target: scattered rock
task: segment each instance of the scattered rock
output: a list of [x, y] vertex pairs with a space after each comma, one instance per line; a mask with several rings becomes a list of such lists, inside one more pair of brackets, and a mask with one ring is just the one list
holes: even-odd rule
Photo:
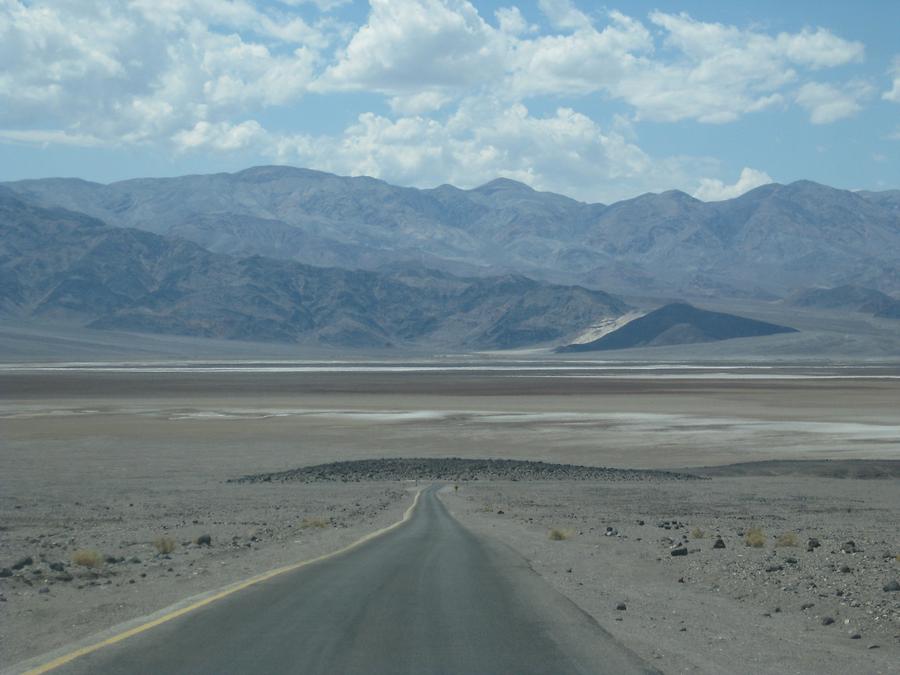
[[49, 564], [49, 569], [53, 571], [62, 572], [64, 571], [65, 567], [62, 562], [53, 562]]
[[859, 633], [855, 632], [853, 633], [851, 633], [850, 636], [849, 636], [851, 640], [856, 640], [861, 639], [861, 635]]
[[765, 568], [766, 573], [767, 572], [776, 572], [781, 571], [784, 569], [782, 565], [778, 564], [773, 564], [775, 565], [770, 565]]
[[49, 587], [45, 586], [42, 586], [38, 591], [39, 594], [48, 594], [50, 591]]
[[721, 537], [718, 537], [714, 543], [712, 547], [714, 549], [724, 549], [727, 547]]
[[850, 573], [852, 571], [850, 567], [846, 565], [844, 565], [840, 568], [840, 572], [846, 574], [846, 573]]
[[883, 586], [883, 592], [893, 592], [900, 591], [900, 583], [896, 579], [889, 582]]
[[859, 551], [854, 541], [850, 540], [841, 545], [841, 550], [845, 553], [855, 553]]
[[615, 528], [607, 526], [605, 533], [604, 532], [605, 536], [614, 536], [618, 535], [618, 530]]
[[31, 556], [27, 556], [20, 559], [14, 563], [10, 568], [15, 571], [25, 568], [24, 567], [32, 565], [34, 561]]
[[628, 608], [624, 602], [621, 602], [616, 605], [616, 610], [623, 611], [624, 611]]
[[497, 511], [497, 515], [503, 515], [506, 513], [501, 509]]
[[3, 568], [0, 568], [0, 578], [6, 578], [10, 577], [14, 574], [13, 573], [11, 569], [7, 567]]
[[684, 546], [677, 546], [670, 551], [670, 556], [688, 556], [688, 549]]
[[834, 624], [834, 618], [830, 616], [826, 616], [821, 619], [821, 625], [826, 626]]
[[196, 545], [211, 546], [211, 535], [208, 534], [204, 534], [197, 537], [195, 541]]
[[800, 608], [802, 612], [803, 611], [809, 609], [815, 606], [815, 604], [813, 603], [803, 603]]
[[419, 458], [384, 458], [380, 459], [341, 461], [279, 472], [250, 475], [227, 481], [238, 483], [253, 483], [279, 481], [320, 482], [351, 482], [361, 480], [426, 480], [430, 481], [511, 480], [601, 480], [638, 481], [650, 478], [658, 480], [704, 480], [698, 476], [667, 471], [618, 469], [507, 459]]
[[807, 545], [807, 550], [812, 551], [815, 549], [820, 547], [821, 545], [817, 538], [809, 538]]

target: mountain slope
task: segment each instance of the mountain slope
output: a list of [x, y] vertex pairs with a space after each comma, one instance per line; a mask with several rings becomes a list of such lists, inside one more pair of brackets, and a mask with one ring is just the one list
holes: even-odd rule
[[517, 276], [469, 279], [423, 269], [388, 272], [351, 271], [254, 256], [242, 258], [212, 253], [193, 243], [133, 229], [111, 227], [92, 217], [62, 209], [46, 209], [28, 203], [0, 187], [0, 311], [11, 316], [55, 318], [97, 328], [272, 341], [310, 341], [359, 347], [425, 343], [500, 348], [560, 340], [585, 328], [600, 317], [621, 315], [627, 305], [610, 295], [582, 288], [557, 286]]
[[756, 337], [781, 333], [795, 332], [795, 329], [724, 313], [703, 310], [684, 303], [672, 303], [636, 319], [592, 342], [570, 345], [556, 350], [562, 352], [575, 352], [609, 350], [708, 342], [747, 337]]
[[109, 223], [189, 239], [214, 251], [239, 256], [262, 255], [315, 264], [367, 269], [410, 262], [459, 274], [482, 275], [511, 272], [544, 279], [631, 291], [726, 296], [781, 296], [798, 287], [858, 284], [889, 292], [900, 290], [900, 202], [896, 192], [849, 192], [806, 181], [763, 186], [732, 200], [704, 203], [678, 191], [644, 195], [610, 205], [586, 204], [552, 193], [539, 192], [513, 180], [499, 179], [469, 191], [447, 185], [425, 190], [398, 187], [367, 177], [340, 177], [303, 168], [255, 167], [238, 173], [130, 180], [104, 185], [72, 179], [28, 180], [5, 185], [42, 206], [60, 206], [97, 217]]
[[790, 304], [801, 307], [810, 307], [822, 309], [833, 309], [844, 310], [869, 314], [881, 318], [900, 319], [900, 300], [876, 290], [857, 286], [847, 285], [834, 288], [823, 288], [809, 289], [795, 294], [788, 299]]

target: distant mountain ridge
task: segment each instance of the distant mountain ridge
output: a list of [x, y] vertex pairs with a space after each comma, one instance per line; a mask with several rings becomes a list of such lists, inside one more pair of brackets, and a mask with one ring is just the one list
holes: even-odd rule
[[501, 178], [469, 191], [446, 185], [431, 189], [401, 188], [367, 177], [341, 177], [308, 169], [268, 166], [238, 172], [157, 179], [135, 179], [104, 185], [73, 179], [30, 180], [4, 184], [30, 201], [46, 207], [59, 206], [98, 217], [108, 223], [188, 239], [215, 252], [239, 256], [262, 255], [312, 264], [373, 270], [389, 265], [412, 263], [464, 275], [522, 274], [542, 279], [627, 292], [690, 295], [775, 297], [803, 287], [855, 284], [890, 292], [900, 289], [900, 191], [848, 192], [807, 181], [762, 186], [732, 200], [705, 203], [678, 191], [644, 195], [609, 205], [584, 203]]
[[820, 309], [832, 309], [853, 311], [872, 315], [879, 318], [900, 319], [900, 299], [895, 298], [874, 289], [850, 285], [833, 288], [821, 288], [809, 289], [792, 295], [788, 300], [790, 304], [802, 307], [812, 307]]
[[793, 328], [724, 313], [700, 309], [685, 303], [671, 303], [633, 320], [594, 341], [557, 348], [558, 352], [575, 352], [598, 351], [712, 342], [739, 338], [758, 337], [798, 331]]
[[555, 341], [580, 332], [599, 317], [621, 315], [628, 305], [603, 292], [536, 281], [517, 275], [465, 279], [447, 273], [406, 267], [390, 272], [351, 271], [254, 256], [242, 258], [213, 253], [192, 242], [133, 229], [113, 227], [93, 217], [64, 209], [35, 206], [10, 190], [0, 187], [0, 315], [51, 318], [102, 329], [266, 341], [309, 342], [352, 347], [408, 346], [422, 343], [480, 348], [506, 348]]

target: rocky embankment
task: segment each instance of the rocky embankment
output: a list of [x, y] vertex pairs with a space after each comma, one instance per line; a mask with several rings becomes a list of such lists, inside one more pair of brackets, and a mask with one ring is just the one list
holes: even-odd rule
[[550, 480], [593, 480], [616, 481], [667, 480], [695, 480], [700, 478], [692, 474], [649, 470], [634, 470], [504, 459], [421, 458], [380, 459], [334, 462], [284, 471], [249, 475], [229, 481], [240, 483], [279, 482], [342, 482], [415, 480], [432, 481], [473, 481], [498, 480], [521, 481]]

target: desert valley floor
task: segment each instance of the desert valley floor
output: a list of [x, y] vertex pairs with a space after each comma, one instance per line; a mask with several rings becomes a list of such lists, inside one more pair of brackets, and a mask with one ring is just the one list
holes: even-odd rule
[[[885, 589], [900, 578], [900, 371], [895, 365], [697, 366], [589, 361], [505, 361], [499, 362], [261, 362], [105, 364], [14, 364], [0, 370], [0, 460], [0, 566], [11, 573], [0, 580], [0, 665], [18, 664], [184, 599], [268, 569], [334, 549], [400, 518], [417, 486], [407, 481], [234, 484], [227, 479], [339, 460], [394, 457], [510, 458], [611, 467], [693, 471], [706, 477], [697, 480], [581, 481], [468, 481], [440, 495], [455, 516], [474, 532], [506, 544], [629, 648], [664, 672], [755, 672], [900, 673], [900, 593]], [[105, 561], [92, 568], [71, 562], [76, 550], [100, 551]], [[160, 555], [152, 543], [165, 535], [177, 543], [174, 552]], [[744, 545], [751, 527], [762, 531], [761, 546]], [[208, 534], [212, 545], [191, 543]]]

